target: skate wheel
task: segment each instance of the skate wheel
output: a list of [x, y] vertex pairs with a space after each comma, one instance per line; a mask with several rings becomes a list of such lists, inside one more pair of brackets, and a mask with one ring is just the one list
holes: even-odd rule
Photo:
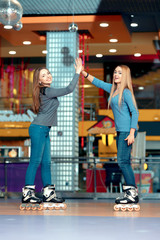
[[32, 210], [34, 211], [38, 208], [36, 206], [32, 206]]
[[126, 207], [123, 207], [122, 205], [121, 210], [122, 211], [124, 211], [122, 212], [126, 211]]
[[26, 210], [28, 211], [31, 210], [32, 206], [33, 205], [29, 204], [26, 206]]
[[43, 205], [43, 210], [47, 210], [48, 208], [49, 207], [44, 207]]
[[65, 204], [63, 204], [62, 208], [64, 211], [67, 207], [67, 205]]
[[49, 207], [49, 210], [54, 210], [55, 208], [56, 207], [53, 206]]
[[19, 209], [20, 207], [20, 210], [25, 210], [25, 206], [24, 205], [20, 205]]
[[114, 209], [115, 211], [119, 211], [119, 207], [116, 205], [114, 205]]
[[27, 211], [31, 210], [31, 207], [26, 207], [26, 209]]
[[56, 204], [55, 207], [56, 210], [59, 210], [60, 208], [59, 204]]
[[37, 209], [40, 210], [38, 211], [43, 210], [43, 205], [41, 203], [38, 207], [37, 205]]
[[135, 211], [139, 211], [140, 210], [140, 206], [138, 204], [135, 208]]
[[131, 212], [133, 211], [133, 207], [128, 207], [128, 211]]

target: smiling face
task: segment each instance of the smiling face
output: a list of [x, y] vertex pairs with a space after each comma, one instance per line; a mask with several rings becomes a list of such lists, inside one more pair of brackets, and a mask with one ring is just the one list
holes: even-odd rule
[[50, 72], [49, 73], [48, 69], [41, 69], [39, 75], [39, 83], [45, 86], [46, 85], [50, 85], [52, 82], [52, 76]]
[[121, 83], [122, 77], [122, 68], [119, 66], [117, 66], [114, 71], [113, 73], [113, 77], [114, 83], [118, 84]]

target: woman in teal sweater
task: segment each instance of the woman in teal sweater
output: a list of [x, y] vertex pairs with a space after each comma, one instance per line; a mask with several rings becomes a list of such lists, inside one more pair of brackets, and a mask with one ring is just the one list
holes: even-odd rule
[[130, 70], [127, 66], [121, 65], [116, 67], [113, 73], [113, 84], [107, 83], [100, 80], [94, 77], [83, 70], [81, 73], [86, 78], [93, 84], [99, 88], [101, 88], [110, 94], [108, 105], [108, 107], [111, 106], [114, 116], [115, 125], [117, 133], [117, 141], [116, 139], [117, 147], [117, 160], [118, 164], [122, 171], [125, 181], [126, 185], [122, 187], [125, 193], [123, 198], [117, 198], [115, 202], [118, 204], [121, 203], [138, 203], [139, 200], [133, 171], [131, 167], [131, 152], [132, 144], [134, 141], [137, 132], [138, 116], [138, 111], [133, 91]]

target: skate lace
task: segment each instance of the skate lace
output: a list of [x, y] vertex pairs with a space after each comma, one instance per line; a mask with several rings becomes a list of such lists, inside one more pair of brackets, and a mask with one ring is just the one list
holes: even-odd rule
[[[56, 199], [56, 194], [53, 190], [50, 194], [50, 195], [47, 200], [47, 201], [51, 201], [52, 199]], [[52, 195], [52, 193], [53, 193], [53, 194]]]
[[125, 197], [127, 198], [130, 197], [130, 192], [129, 191], [125, 191], [124, 196]]
[[124, 197], [130, 198], [131, 197], [136, 197], [136, 192], [134, 191], [132, 191], [132, 193], [128, 191], [127, 190], [124, 194]]
[[125, 199], [126, 198], [129, 196], [126, 191], [124, 194]]
[[52, 195], [55, 199], [56, 198], [56, 194], [55, 190], [53, 192], [52, 190]]
[[34, 190], [30, 190], [28, 193], [29, 196], [31, 197], [35, 197], [35, 193]]

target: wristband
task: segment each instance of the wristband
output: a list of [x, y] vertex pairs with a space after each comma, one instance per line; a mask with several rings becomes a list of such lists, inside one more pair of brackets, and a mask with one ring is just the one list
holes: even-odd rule
[[88, 72], [87, 75], [85, 77], [86, 79], [89, 75], [89, 74]]

